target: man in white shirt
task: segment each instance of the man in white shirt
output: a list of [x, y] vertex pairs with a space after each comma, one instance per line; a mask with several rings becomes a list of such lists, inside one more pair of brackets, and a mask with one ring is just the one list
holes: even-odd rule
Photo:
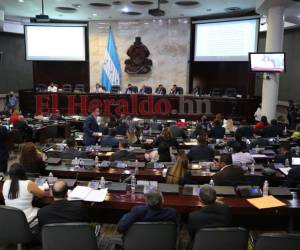
[[234, 142], [233, 149], [232, 160], [233, 164], [239, 164], [243, 165], [248, 164], [254, 164], [255, 162], [255, 161], [251, 154], [247, 152], [242, 152], [242, 147], [240, 143], [236, 142], [235, 144]]
[[57, 87], [53, 84], [55, 83], [51, 82], [50, 87], [49, 85], [47, 91], [50, 92], [57, 92]]

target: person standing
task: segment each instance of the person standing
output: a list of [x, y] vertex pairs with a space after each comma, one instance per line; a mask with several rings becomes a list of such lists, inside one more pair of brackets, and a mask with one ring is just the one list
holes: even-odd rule
[[84, 137], [84, 142], [85, 146], [95, 145], [99, 136], [99, 133], [100, 129], [97, 122], [97, 115], [98, 117], [100, 112], [98, 107], [94, 107], [91, 113], [87, 118], [84, 123], [83, 127]]

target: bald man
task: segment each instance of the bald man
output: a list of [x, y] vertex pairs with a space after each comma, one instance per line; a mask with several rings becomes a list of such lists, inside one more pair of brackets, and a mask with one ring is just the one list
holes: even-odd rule
[[67, 196], [68, 188], [66, 182], [58, 180], [54, 184], [52, 190], [54, 201], [53, 203], [40, 209], [37, 214], [40, 227], [42, 228], [43, 225], [53, 223], [62, 223], [83, 222], [87, 222], [89, 221], [87, 217], [84, 212], [83, 206], [81, 201], [68, 201]]

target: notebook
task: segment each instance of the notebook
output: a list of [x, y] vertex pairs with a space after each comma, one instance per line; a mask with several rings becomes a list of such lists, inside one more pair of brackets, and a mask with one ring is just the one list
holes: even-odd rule
[[107, 194], [107, 188], [105, 189], [95, 190], [89, 187], [83, 186], [76, 186], [74, 190], [70, 192], [69, 197], [68, 195], [68, 200], [82, 200], [92, 202], [102, 202], [104, 201]]

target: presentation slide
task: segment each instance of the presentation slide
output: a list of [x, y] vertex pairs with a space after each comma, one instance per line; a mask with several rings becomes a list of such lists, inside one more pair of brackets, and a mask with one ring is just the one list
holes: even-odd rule
[[196, 24], [195, 31], [195, 52], [194, 61], [248, 61], [249, 53], [257, 51], [258, 36], [259, 28], [259, 19], [251, 19], [249, 20], [239, 20]]
[[276, 72], [280, 73], [285, 71], [285, 54], [283, 53], [273, 53], [267, 54], [269, 53], [265, 53], [261, 54], [250, 54], [251, 70], [257, 72]]
[[85, 26], [25, 26], [26, 52], [26, 59], [36, 61], [85, 61], [86, 59]]

